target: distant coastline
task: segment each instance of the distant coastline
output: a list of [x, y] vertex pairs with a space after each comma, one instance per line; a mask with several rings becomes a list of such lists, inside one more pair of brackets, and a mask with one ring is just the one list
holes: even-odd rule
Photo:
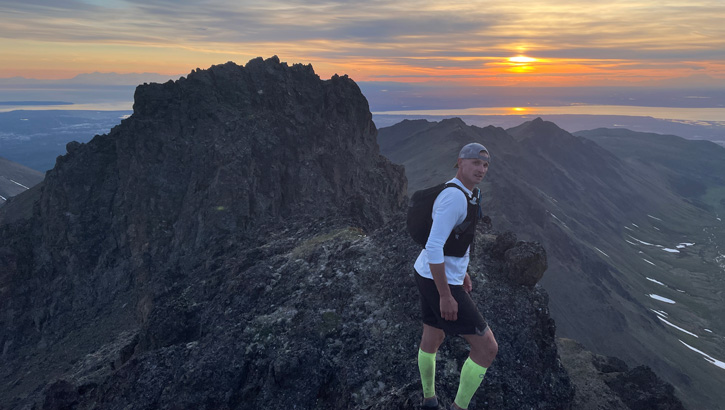
[[440, 116], [489, 115], [574, 115], [619, 116], [636, 116], [670, 120], [691, 121], [725, 122], [725, 107], [699, 108], [616, 105], [570, 104], [571, 105], [543, 106], [496, 107], [456, 108], [434, 109], [421, 109], [386, 111], [373, 111], [373, 115]]
[[3, 106], [11, 105], [16, 106], [38, 106], [59, 105], [71, 105], [75, 104], [71, 102], [57, 101], [0, 101], [0, 105]]
[[5, 112], [29, 110], [38, 111], [53, 111], [62, 110], [66, 111], [70, 110], [77, 111], [133, 111], [133, 101], [128, 100], [126, 101], [115, 101], [96, 103], [75, 103], [47, 101], [8, 101], [0, 102], [0, 112]]

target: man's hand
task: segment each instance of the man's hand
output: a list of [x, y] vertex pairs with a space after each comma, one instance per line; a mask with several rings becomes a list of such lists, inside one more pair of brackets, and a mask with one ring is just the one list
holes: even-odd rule
[[454, 298], [450, 295], [446, 296], [440, 296], [440, 307], [441, 317], [446, 320], [453, 321], [457, 320], [458, 304]]
[[472, 290], [472, 281], [468, 273], [466, 273], [463, 283], [463, 288], [465, 292], [470, 293]]

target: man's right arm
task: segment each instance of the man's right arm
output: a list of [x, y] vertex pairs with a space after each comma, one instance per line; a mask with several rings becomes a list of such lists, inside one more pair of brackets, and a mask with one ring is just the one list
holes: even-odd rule
[[452, 321], [457, 319], [458, 304], [452, 296], [449, 288], [445, 269], [443, 248], [446, 241], [457, 222], [459, 213], [466, 213], [466, 203], [457, 201], [457, 196], [462, 194], [456, 190], [448, 191], [444, 190], [434, 204], [433, 215], [433, 222], [428, 240], [426, 244], [426, 249], [428, 256], [430, 270], [440, 296], [440, 306], [441, 316], [443, 319]]
[[440, 297], [440, 309], [441, 317], [446, 320], [453, 321], [457, 320], [458, 305], [456, 301], [452, 296], [447, 280], [444, 263], [435, 264], [431, 263], [429, 266]]

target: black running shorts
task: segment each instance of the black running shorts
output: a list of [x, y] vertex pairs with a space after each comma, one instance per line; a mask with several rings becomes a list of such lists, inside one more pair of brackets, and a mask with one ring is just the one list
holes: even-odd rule
[[457, 321], [452, 321], [446, 320], [441, 317], [440, 310], [440, 297], [436, 286], [434, 280], [422, 277], [417, 272], [413, 272], [421, 297], [422, 319], [424, 324], [443, 330], [448, 335], [483, 335], [488, 326], [487, 322], [478, 310], [475, 304], [468, 293], [464, 290], [462, 285], [449, 285], [452, 295], [458, 304]]

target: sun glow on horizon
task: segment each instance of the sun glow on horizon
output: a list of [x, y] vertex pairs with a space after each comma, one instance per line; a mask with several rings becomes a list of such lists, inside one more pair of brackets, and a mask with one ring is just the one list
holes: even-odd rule
[[534, 72], [535, 68], [532, 63], [538, 62], [538, 59], [521, 55], [516, 56], [508, 58], [507, 63], [510, 67], [507, 71], [518, 74]]
[[538, 61], [536, 58], [534, 58], [523, 56], [515, 56], [517, 57], [512, 57], [508, 58], [508, 61], [512, 63], [517, 63], [521, 64], [532, 63]]

